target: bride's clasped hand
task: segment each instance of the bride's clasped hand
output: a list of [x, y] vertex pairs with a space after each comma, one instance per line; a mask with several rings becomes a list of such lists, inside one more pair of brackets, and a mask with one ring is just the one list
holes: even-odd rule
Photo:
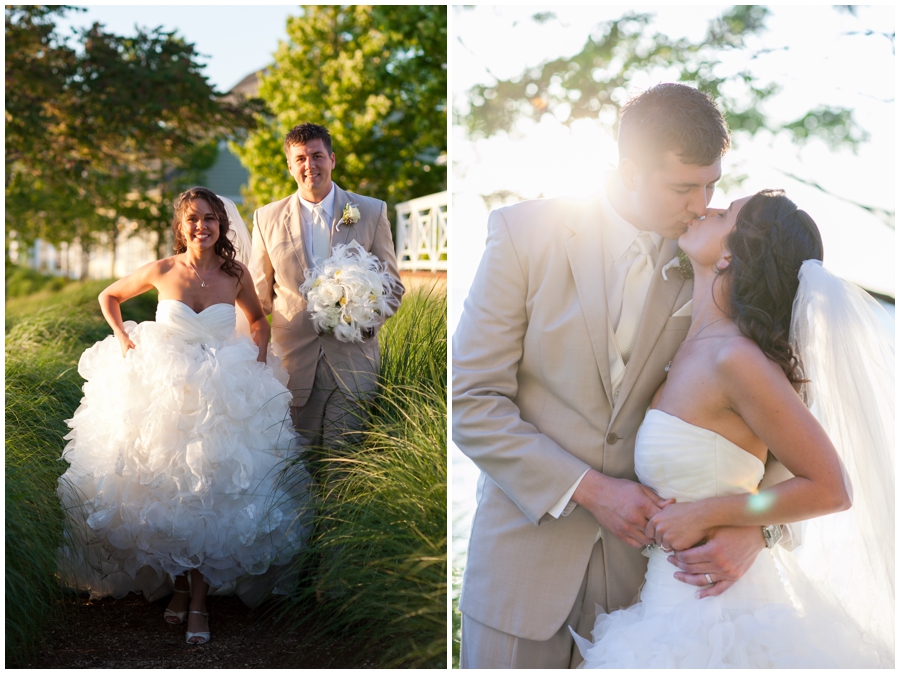
[[694, 503], [683, 503], [673, 502], [662, 508], [659, 512], [649, 519], [645, 534], [665, 551], [682, 550], [688, 549], [705, 539], [709, 532], [716, 525], [704, 522], [704, 516], [708, 510]]

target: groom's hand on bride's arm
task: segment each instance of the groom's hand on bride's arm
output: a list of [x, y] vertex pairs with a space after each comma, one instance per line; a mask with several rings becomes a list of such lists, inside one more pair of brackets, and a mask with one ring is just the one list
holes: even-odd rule
[[634, 481], [609, 477], [594, 470], [588, 470], [571, 499], [592, 513], [602, 527], [633, 548], [639, 548], [653, 541], [644, 534], [649, 519], [672, 501], [662, 499], [651, 489]]
[[[705, 588], [697, 597], [716, 596], [722, 594], [747, 572], [761, 550], [766, 546], [759, 526], [750, 527], [720, 527], [711, 529], [704, 543], [686, 550], [674, 552], [667, 560], [681, 570], [674, 574], [676, 579], [689, 584]], [[706, 577], [707, 572], [715, 583], [711, 587]]]

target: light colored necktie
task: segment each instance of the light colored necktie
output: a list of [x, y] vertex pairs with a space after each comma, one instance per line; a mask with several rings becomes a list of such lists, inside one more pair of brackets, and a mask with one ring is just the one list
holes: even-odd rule
[[326, 259], [330, 254], [330, 227], [325, 221], [324, 216], [324, 212], [320, 204], [315, 204], [312, 210], [312, 233], [311, 250], [312, 256], [317, 262]]
[[632, 245], [631, 250], [638, 250], [627, 276], [624, 288], [622, 310], [618, 326], [615, 332], [616, 339], [625, 364], [627, 364], [633, 350], [640, 320], [652, 276], [654, 265], [651, 253], [656, 249], [649, 233], [641, 232]]

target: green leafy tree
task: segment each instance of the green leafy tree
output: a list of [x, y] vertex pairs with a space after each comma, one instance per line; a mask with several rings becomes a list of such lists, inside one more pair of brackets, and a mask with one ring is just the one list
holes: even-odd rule
[[74, 73], [76, 55], [55, 32], [54, 17], [70, 9], [64, 6], [53, 7], [39, 6], [7, 6], [5, 14], [5, 152], [7, 185], [11, 177], [10, 166], [45, 153], [53, 135], [51, 127], [53, 117], [52, 102], [60, 95], [64, 81]]
[[251, 174], [244, 206], [249, 216], [251, 209], [294, 193], [297, 186], [287, 171], [282, 139], [294, 125], [309, 121], [327, 126], [332, 136], [337, 165], [332, 178], [344, 188], [386, 200], [391, 208], [397, 202], [446, 189], [446, 52], [447, 17], [446, 6], [305, 6], [301, 16], [288, 19], [288, 41], [280, 45], [274, 64], [263, 76], [259, 92], [269, 111], [259, 116], [257, 129], [249, 134], [246, 143], [231, 145]]
[[215, 139], [230, 136], [253, 124], [254, 104], [224, 101], [202, 74], [194, 47], [172, 32], [139, 29], [134, 36], [116, 36], [97, 24], [76, 34], [80, 49], [73, 48], [55, 32], [54, 19], [68, 7], [6, 6], [6, 174], [7, 232], [13, 230], [25, 241], [39, 237], [55, 242], [79, 240], [84, 254], [101, 240], [112, 249], [126, 219], [137, 220], [140, 230], [157, 232], [157, 254], [163, 253], [164, 231], [172, 195], [215, 160]]
[[[778, 84], [762, 81], [748, 69], [730, 70], [721, 66], [724, 53], [741, 52], [748, 62], [761, 54], [750, 49], [751, 39], [764, 32], [769, 10], [763, 6], [735, 6], [710, 22], [705, 37], [697, 42], [684, 38], [675, 40], [659, 32], [650, 32], [651, 14], [629, 12], [619, 19], [601, 23], [591, 32], [580, 52], [569, 58], [556, 59], [525, 70], [518, 76], [510, 79], [497, 78], [495, 83], [477, 85], [470, 90], [468, 108], [457, 111], [457, 121], [465, 126], [473, 139], [512, 129], [517, 120], [528, 117], [537, 121], [550, 113], [567, 125], [584, 118], [599, 119], [612, 127], [617, 127], [619, 109], [629, 99], [629, 85], [639, 72], [691, 84], [710, 95], [720, 106], [732, 131], [752, 136], [765, 129], [775, 134], [784, 132], [790, 134], [794, 142], [801, 144], [813, 138], [821, 139], [833, 148], [844, 147], [855, 148], [869, 136], [855, 121], [851, 109], [821, 106], [808, 111], [794, 121], [776, 122], [765, 114], [765, 102], [781, 90]], [[536, 21], [545, 22], [556, 18], [551, 12], [533, 16]]]

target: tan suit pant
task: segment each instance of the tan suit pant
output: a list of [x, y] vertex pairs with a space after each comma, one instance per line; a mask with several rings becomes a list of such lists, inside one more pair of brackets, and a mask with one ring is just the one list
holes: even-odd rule
[[349, 431], [359, 430], [362, 425], [362, 411], [360, 406], [352, 402], [339, 390], [333, 370], [325, 355], [321, 354], [318, 362], [312, 391], [306, 404], [302, 406], [290, 406], [293, 427], [314, 446], [329, 446]]
[[590, 640], [596, 616], [596, 605], [605, 606], [607, 602], [606, 583], [602, 560], [602, 540], [594, 545], [589, 563], [571, 611], [560, 629], [548, 641], [533, 641], [504, 633], [482, 624], [463, 614], [461, 637], [461, 668], [477, 669], [518, 668], [574, 668], [581, 662], [582, 658], [569, 631], [570, 624], [580, 636]]

